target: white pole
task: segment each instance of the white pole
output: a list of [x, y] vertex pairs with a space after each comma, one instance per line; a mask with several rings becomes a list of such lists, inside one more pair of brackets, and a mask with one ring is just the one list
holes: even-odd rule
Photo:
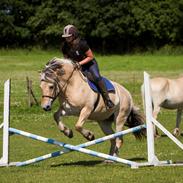
[[161, 130], [165, 133], [163, 134], [165, 134], [175, 143], [183, 150], [183, 144], [176, 138], [164, 127], [155, 119], [154, 118], [152, 119], [154, 124]]
[[148, 162], [151, 164], [157, 164], [158, 160], [156, 156], [155, 157], [154, 140], [154, 127], [152, 121], [152, 103], [151, 92], [149, 76], [145, 71], [144, 73], [144, 84], [145, 104], [146, 121], [147, 129], [147, 144], [148, 158]]
[[7, 80], [4, 85], [4, 106], [3, 123], [3, 153], [2, 151], [3, 155], [2, 158], [0, 160], [0, 166], [6, 166], [7, 164], [7, 167], [9, 162], [8, 156], [9, 158], [9, 124], [10, 118], [9, 120], [10, 112], [9, 108], [10, 106], [10, 80]]

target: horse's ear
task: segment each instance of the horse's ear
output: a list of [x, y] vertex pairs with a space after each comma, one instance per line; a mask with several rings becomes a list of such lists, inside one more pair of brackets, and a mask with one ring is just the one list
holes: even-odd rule
[[45, 66], [48, 67], [52, 65], [58, 64], [57, 63], [57, 58], [55, 57], [53, 58], [47, 62]]

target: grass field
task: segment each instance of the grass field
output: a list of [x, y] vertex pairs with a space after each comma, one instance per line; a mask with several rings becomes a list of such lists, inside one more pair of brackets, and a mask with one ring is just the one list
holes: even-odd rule
[[[183, 167], [144, 167], [137, 169], [131, 169], [124, 165], [118, 163], [110, 164], [106, 164], [100, 159], [76, 152], [72, 152], [59, 157], [50, 159], [39, 163], [24, 167], [0, 167], [0, 183], [29, 183], [33, 182], [40, 183], [54, 182], [75, 183], [94, 183], [92, 182], [101, 183], [129, 183], [133, 182], [148, 183], [183, 183]], [[39, 86], [39, 71], [41, 71], [47, 61], [56, 56], [61, 57], [60, 53], [55, 51], [25, 50], [0, 50], [0, 119], [2, 122], [3, 106], [3, 85], [5, 80], [11, 77], [11, 126], [20, 129], [44, 136], [56, 139], [71, 144], [79, 144], [86, 141], [82, 136], [75, 131], [74, 124], [77, 118], [75, 117], [65, 117], [64, 122], [74, 130], [74, 138], [69, 139], [59, 132], [53, 119], [52, 115], [59, 105], [55, 103], [51, 112], [44, 112], [39, 106], [27, 107], [26, 75], [33, 81], [33, 90], [39, 102], [41, 97]], [[143, 81], [143, 71], [147, 71], [152, 76], [164, 76], [172, 78], [178, 77], [183, 71], [183, 55], [155, 55], [146, 54], [142, 55], [127, 55], [121, 56], [117, 55], [107, 56], [103, 56], [97, 55], [97, 59], [100, 66], [101, 73], [108, 78], [124, 85], [132, 94], [135, 104], [142, 109], [142, 103], [140, 93], [140, 86]], [[10, 161], [22, 161], [52, 152], [57, 151], [57, 147], [39, 142], [19, 136], [12, 136], [10, 139], [11, 146], [10, 153]], [[134, 136], [130, 134], [124, 137], [124, 145], [120, 152], [120, 157], [140, 162], [147, 161], [146, 140], [139, 141], [135, 140]], [[163, 136], [155, 141], [156, 147], [156, 154], [160, 160], [164, 160], [183, 161], [183, 154], [181, 150], [165, 136]], [[175, 126], [175, 111], [171, 111], [163, 110], [158, 119], [168, 129], [172, 131]], [[96, 138], [102, 137], [103, 134], [96, 123], [89, 122], [84, 126], [94, 132]], [[104, 143], [90, 148], [104, 153], [108, 153], [109, 147], [109, 141]], [[178, 138], [183, 143], [183, 134]], [[2, 140], [2, 131], [1, 129], [0, 138]], [[0, 143], [0, 150], [2, 147], [2, 143]]]

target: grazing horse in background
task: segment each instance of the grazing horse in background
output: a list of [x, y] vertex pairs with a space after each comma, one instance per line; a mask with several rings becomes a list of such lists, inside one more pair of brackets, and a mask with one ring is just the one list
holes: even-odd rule
[[[67, 116], [71, 115], [75, 116], [79, 116], [79, 118], [75, 125], [75, 129], [79, 132], [88, 140], [94, 140], [94, 133], [87, 129], [83, 128], [83, 126], [86, 120], [89, 119], [97, 121], [105, 135], [113, 134], [112, 123], [114, 120], [116, 128], [116, 132], [121, 131], [125, 123], [129, 127], [137, 126], [143, 124], [143, 117], [139, 113], [135, 107], [133, 103], [132, 98], [129, 92], [122, 86], [117, 83], [113, 82], [112, 83], [115, 89], [115, 93], [109, 93], [111, 99], [115, 105], [115, 107], [111, 109], [107, 109], [103, 100], [99, 93], [93, 91], [88, 84], [86, 79], [81, 72], [71, 60], [65, 59], [54, 58], [46, 64], [46, 67], [42, 70], [41, 77], [41, 81], [40, 85], [42, 92], [42, 98], [41, 105], [44, 110], [47, 111], [51, 110], [52, 102], [58, 97], [60, 104], [58, 111], [54, 113], [54, 118], [57, 124], [60, 131], [70, 138], [73, 137], [73, 133], [61, 120], [61, 116]], [[111, 142], [110, 155], [117, 156], [118, 151], [121, 146], [123, 142], [121, 137], [117, 137], [116, 139], [112, 139]], [[133, 134], [138, 138], [142, 138], [144, 134], [144, 130], [141, 130]]]
[[[183, 75], [182, 77], [175, 79], [171, 79], [160, 77], [154, 78], [150, 80], [151, 90], [152, 101], [153, 113], [153, 117], [156, 119], [160, 110], [161, 107], [167, 109], [177, 109], [176, 126], [173, 132], [174, 137], [175, 136], [179, 136], [180, 134], [180, 128], [181, 118], [183, 107]], [[144, 97], [143, 90], [143, 84], [142, 87], [142, 94]], [[154, 134], [157, 135], [159, 134]]]

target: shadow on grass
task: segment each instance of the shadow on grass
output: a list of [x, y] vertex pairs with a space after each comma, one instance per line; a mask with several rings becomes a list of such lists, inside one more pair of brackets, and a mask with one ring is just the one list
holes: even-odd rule
[[140, 161], [143, 161], [148, 160], [146, 158], [136, 157], [135, 158], [131, 158], [127, 160], [134, 161], [138, 161], [136, 162]]
[[[106, 162], [103, 160], [93, 160], [89, 161], [80, 161], [67, 163], [63, 163], [52, 165], [50, 166], [52, 167], [67, 166], [86, 166], [90, 167], [88, 166], [93, 166], [99, 164], [110, 164], [108, 165], [113, 164], [117, 164], [119, 163], [115, 162], [110, 163]], [[131, 158], [127, 160], [134, 161], [142, 161], [146, 160], [145, 158], [137, 157], [133, 158]]]
[[[160, 138], [161, 137], [169, 137], [165, 134], [161, 134]], [[182, 133], [179, 135], [183, 137], [183, 133]], [[176, 138], [177, 138], [177, 137], [176, 136]]]
[[94, 166], [95, 165], [104, 163], [104, 161], [100, 160], [95, 160], [93, 161], [81, 161], [66, 163], [62, 163], [54, 165], [51, 165], [51, 167], [66, 166]]

